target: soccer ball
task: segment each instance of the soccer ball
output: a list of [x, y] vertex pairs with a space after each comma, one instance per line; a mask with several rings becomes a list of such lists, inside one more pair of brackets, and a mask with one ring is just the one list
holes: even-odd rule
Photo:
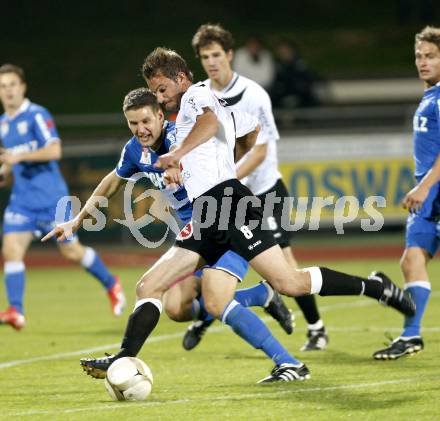
[[125, 357], [119, 359], [112, 363], [107, 372], [105, 380], [105, 386], [112, 399], [120, 401], [126, 400], [131, 401], [141, 401], [146, 399], [151, 392], [153, 383], [153, 376], [149, 367], [140, 359], [132, 357]]

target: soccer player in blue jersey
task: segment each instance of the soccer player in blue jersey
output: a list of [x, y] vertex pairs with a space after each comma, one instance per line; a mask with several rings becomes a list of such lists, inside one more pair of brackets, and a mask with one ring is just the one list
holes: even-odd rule
[[416, 312], [414, 316], [405, 318], [402, 333], [389, 346], [374, 353], [373, 357], [378, 360], [392, 360], [421, 351], [425, 347], [421, 334], [421, 320], [430, 296], [431, 286], [427, 269], [427, 265], [439, 249], [440, 245], [439, 227], [440, 217], [440, 60], [440, 28], [428, 26], [415, 36], [415, 62], [419, 77], [425, 83], [425, 91], [419, 106], [415, 113], [413, 121], [413, 136], [416, 186], [403, 198], [403, 206], [411, 211], [407, 219], [406, 232], [406, 246], [400, 262], [405, 282], [405, 288], [411, 295], [416, 305]]
[[[2, 179], [12, 172], [14, 180], [9, 202], [4, 212], [3, 225], [2, 251], [4, 262], [5, 281], [9, 308], [4, 312], [0, 312], [0, 323], [10, 325], [19, 331], [25, 324], [23, 301], [25, 285], [25, 265], [23, 261], [27, 250], [35, 235], [48, 233], [55, 225], [56, 207], [59, 199], [68, 194], [67, 187], [59, 169], [57, 161], [61, 158], [61, 143], [52, 116], [44, 107], [31, 102], [25, 97], [26, 87], [24, 72], [20, 67], [10, 64], [6, 64], [0, 67], [0, 98], [5, 112], [0, 118], [0, 136], [3, 148], [0, 154], [0, 175]], [[58, 244], [61, 254], [68, 259], [79, 263], [103, 285], [108, 293], [113, 313], [118, 316], [123, 310], [125, 300], [119, 280], [110, 273], [93, 248], [83, 246], [76, 237]]]
[[[66, 238], [65, 232], [76, 232], [80, 227], [84, 219], [97, 204], [99, 197], [111, 198], [127, 180], [136, 180], [136, 176], [140, 174], [146, 175], [157, 189], [163, 193], [181, 221], [185, 224], [190, 222], [192, 215], [192, 206], [184, 186], [166, 187], [164, 183], [165, 171], [154, 166], [160, 156], [166, 154], [175, 147], [176, 132], [174, 123], [164, 121], [164, 115], [157, 102], [155, 95], [145, 88], [139, 88], [128, 93], [124, 100], [123, 110], [130, 129], [134, 136], [125, 144], [117, 168], [103, 178], [76, 218], [57, 227], [43, 239], [55, 235], [62, 239]], [[252, 306], [266, 307], [274, 318], [290, 317], [288, 310], [283, 306], [278, 294], [267, 284], [260, 284], [256, 287], [237, 291], [235, 295], [237, 317], [228, 317], [221, 320], [228, 325], [241, 337], [256, 349], [260, 349], [277, 364], [300, 364], [274, 337], [264, 323], [252, 312], [245, 307]], [[149, 296], [155, 296], [154, 303], [162, 310], [162, 295], [168, 293], [165, 300], [167, 313], [178, 321], [189, 321], [194, 317], [193, 296], [196, 279], [203, 275], [199, 270], [194, 278], [192, 275], [170, 288], [174, 281], [144, 283], [143, 288], [149, 288]], [[218, 271], [219, 278], [233, 272], [236, 279], [241, 281], [247, 270], [247, 262], [240, 256], [232, 252], [228, 252], [209, 268]], [[246, 151], [253, 145], [258, 124], [256, 119], [247, 115], [244, 122], [236, 112], [237, 132], [245, 125], [250, 138], [239, 142], [249, 142]], [[86, 365], [90, 362], [86, 359], [82, 361], [86, 370], [94, 377], [105, 377], [105, 370], [91, 369]], [[198, 303], [197, 312], [207, 312], [202, 299]], [[307, 379], [309, 375], [305, 367], [302, 377]], [[143, 345], [142, 334], [138, 340]], [[104, 365], [110, 358], [104, 357]], [[121, 348], [128, 347], [123, 341]], [[134, 324], [132, 319], [129, 324]]]

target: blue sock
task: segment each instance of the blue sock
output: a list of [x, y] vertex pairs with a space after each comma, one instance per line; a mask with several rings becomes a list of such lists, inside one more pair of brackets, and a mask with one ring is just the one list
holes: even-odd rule
[[5, 281], [8, 301], [10, 305], [15, 307], [18, 312], [24, 314], [23, 309], [23, 300], [25, 284], [25, 264], [21, 261], [15, 261], [13, 262], [9, 261], [4, 264]]
[[207, 312], [204, 304], [204, 300], [203, 297], [199, 297], [201, 298], [194, 299], [192, 303], [192, 316], [194, 320], [210, 321], [211, 320], [215, 318]]
[[82, 266], [100, 282], [107, 290], [111, 288], [115, 283], [115, 279], [108, 270], [104, 263], [95, 251], [91, 248], [87, 247], [83, 258], [81, 262]]
[[[269, 295], [269, 290], [265, 283], [260, 283], [255, 286], [250, 288], [237, 290], [234, 297], [242, 306], [246, 307], [250, 307], [254, 306], [263, 307], [266, 303], [268, 299]], [[214, 318], [208, 313], [207, 313], [204, 305], [204, 301], [201, 296], [198, 300], [198, 307], [196, 303], [193, 303], [193, 315], [195, 319], [207, 321]]]
[[237, 290], [234, 297], [239, 303], [245, 307], [249, 307], [256, 306], [262, 307], [266, 304], [269, 294], [268, 287], [263, 283], [262, 283], [250, 288]]
[[275, 339], [265, 324], [260, 320], [256, 314], [244, 307], [233, 299], [225, 309], [222, 315], [222, 322], [230, 326], [235, 333], [255, 348], [261, 350], [278, 365], [285, 363], [289, 363], [297, 365], [301, 365], [302, 363], [290, 355], [286, 349]]
[[416, 312], [415, 316], [411, 317], [405, 317], [404, 328], [403, 333], [400, 335], [406, 337], [416, 336], [420, 336], [420, 330], [421, 320], [425, 310], [429, 297], [431, 291], [430, 287], [430, 283], [427, 281], [414, 281], [406, 284], [405, 290], [409, 292], [416, 305]]

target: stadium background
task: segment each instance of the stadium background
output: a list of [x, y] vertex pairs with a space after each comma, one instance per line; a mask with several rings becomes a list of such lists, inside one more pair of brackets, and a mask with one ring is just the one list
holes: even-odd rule
[[[321, 80], [319, 92], [322, 106], [309, 109], [274, 110], [283, 136], [280, 145], [283, 175], [293, 196], [331, 196], [354, 195], [362, 201], [368, 195], [384, 195], [388, 205], [383, 211], [385, 225], [380, 234], [401, 229], [406, 214], [399, 208], [399, 200], [412, 184], [410, 132], [412, 112], [422, 91], [422, 85], [417, 80], [413, 64], [413, 36], [426, 22], [434, 22], [438, 7], [432, 2], [392, 1], [330, 2], [312, 0], [308, 2], [273, 1], [268, 11], [265, 2], [226, 2], [208, 5], [200, 1], [192, 2], [190, 7], [181, 3], [152, 3], [141, 1], [80, 3], [70, 6], [56, 1], [39, 3], [38, 9], [18, 0], [9, 4], [0, 31], [2, 39], [0, 61], [17, 63], [26, 69], [30, 99], [48, 107], [55, 116], [64, 147], [62, 166], [72, 193], [84, 201], [97, 181], [114, 166], [121, 146], [129, 137], [121, 111], [121, 101], [127, 91], [144, 84], [139, 72], [143, 57], [157, 45], [165, 45], [180, 51], [194, 70], [196, 80], [204, 77], [190, 46], [190, 39], [196, 28], [205, 21], [220, 22], [233, 31], [238, 48], [250, 34], [259, 33], [271, 50], [282, 37], [295, 40], [303, 56]], [[121, 216], [119, 200], [109, 206], [108, 229], [99, 234], [82, 232], [85, 241], [132, 243], [129, 231], [112, 220]], [[327, 207], [322, 213], [321, 233], [333, 234], [333, 208]], [[145, 200], [134, 205], [134, 215], [139, 218], [150, 204]], [[359, 218], [351, 224], [345, 234], [360, 233]], [[8, 190], [1, 190], [0, 203], [4, 208]], [[163, 226], [154, 226], [154, 235], [161, 236]]]
[[[145, 55], [158, 45], [173, 47], [186, 57], [199, 80], [204, 74], [190, 47], [190, 39], [197, 27], [207, 21], [222, 23], [233, 32], [239, 47], [250, 34], [259, 33], [271, 49], [282, 36], [297, 41], [304, 58], [322, 79], [321, 106], [311, 109], [275, 110], [282, 137], [279, 147], [283, 175], [293, 195], [353, 195], [361, 199], [369, 195], [383, 194], [387, 200], [384, 229], [374, 234], [361, 231], [358, 219], [340, 236], [332, 227], [332, 209], [326, 210], [319, 230], [298, 232], [294, 249], [300, 263], [327, 265], [344, 272], [364, 274], [379, 268], [401, 283], [398, 259], [403, 248], [403, 226], [405, 215], [398, 202], [411, 184], [411, 118], [423, 89], [413, 66], [413, 35], [428, 23], [439, 25], [440, 5], [431, 0], [375, 0], [241, 1], [206, 2], [82, 1], [69, 4], [58, 0], [33, 2], [16, 0], [2, 3], [0, 63], [12, 62], [25, 67], [31, 99], [45, 106], [53, 113], [63, 141], [62, 168], [72, 193], [84, 201], [98, 180], [113, 167], [129, 134], [121, 112], [122, 98], [129, 89], [144, 85], [139, 69]], [[382, 345], [384, 330], [398, 335], [402, 321], [400, 315], [361, 297], [352, 300], [346, 297], [317, 298], [331, 337], [329, 349], [324, 353], [299, 354], [313, 370], [312, 381], [279, 388], [260, 388], [252, 384], [270, 370], [269, 363], [218, 324], [205, 336], [203, 346], [191, 353], [183, 353], [180, 339], [186, 327], [162, 317], [153, 337], [139, 355], [151, 366], [155, 377], [154, 393], [144, 405], [123, 405], [109, 401], [101, 383], [85, 377], [78, 367], [78, 358], [117, 349], [134, 297], [135, 282], [161, 250], [152, 251], [150, 259], [127, 230], [110, 220], [121, 217], [120, 201], [110, 202], [108, 227], [100, 233], [80, 233], [86, 245], [95, 242], [114, 272], [122, 278], [129, 302], [128, 311], [119, 320], [110, 317], [107, 300], [100, 288], [78, 267], [54, 267], [67, 264], [48, 246], [35, 244], [25, 261], [29, 267], [26, 300], [28, 324], [20, 334], [4, 325], [0, 338], [0, 382], [2, 411], [0, 419], [70, 419], [75, 420], [142, 419], [240, 420], [295, 419], [332, 420], [341, 419], [434, 420], [439, 410], [439, 329], [438, 282], [433, 282], [432, 302], [423, 320], [426, 349], [421, 356], [385, 365], [371, 361], [371, 353]], [[298, 310], [296, 332], [287, 338], [271, 320], [265, 319], [279, 339], [296, 354], [304, 340], [307, 325]], [[135, 204], [136, 219], [149, 208], [146, 200]], [[438, 259], [429, 266], [433, 281], [440, 277]], [[6, 204], [8, 189], [0, 189], [0, 212]], [[254, 272], [250, 274], [243, 286], [260, 281]], [[0, 294], [1, 310], [6, 306], [5, 293]], [[155, 225], [155, 236], [160, 236], [163, 225]]]

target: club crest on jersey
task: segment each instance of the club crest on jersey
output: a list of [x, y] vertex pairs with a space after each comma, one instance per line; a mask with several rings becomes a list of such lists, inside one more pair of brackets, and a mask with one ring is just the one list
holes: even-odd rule
[[28, 125], [27, 121], [22, 121], [17, 124], [17, 130], [20, 135], [25, 135], [27, 133], [28, 129]]
[[196, 112], [198, 111], [198, 108], [193, 97], [192, 97], [188, 99], [188, 103], [191, 105], [192, 109]]
[[191, 237], [193, 233], [193, 231], [192, 222], [190, 222], [184, 226], [176, 238], [179, 241], [183, 241]]
[[144, 149], [142, 152], [140, 161], [139, 162], [146, 165], [151, 165], [151, 153], [147, 150], [149, 149]]
[[1, 123], [0, 128], [0, 134], [2, 137], [6, 136], [9, 131], [9, 124], [5, 121]]

